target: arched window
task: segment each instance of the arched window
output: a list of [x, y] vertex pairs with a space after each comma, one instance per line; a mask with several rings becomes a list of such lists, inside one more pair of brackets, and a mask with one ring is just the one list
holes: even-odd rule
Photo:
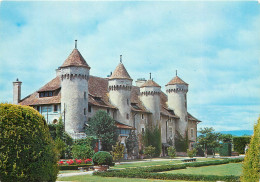
[[55, 118], [53, 121], [53, 124], [57, 124], [58, 122], [57, 118], [56, 120]]

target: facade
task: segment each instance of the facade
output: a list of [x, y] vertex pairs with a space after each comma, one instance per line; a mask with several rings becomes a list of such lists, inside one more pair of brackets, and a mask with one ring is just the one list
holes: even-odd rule
[[27, 105], [31, 106], [38, 110], [46, 119], [48, 123], [56, 123], [61, 116], [65, 126], [65, 130], [74, 138], [80, 138], [85, 136], [84, 131], [88, 121], [98, 110], [104, 110], [116, 121], [118, 129], [120, 133], [120, 139], [123, 144], [131, 129], [135, 130], [138, 135], [142, 134], [145, 130], [147, 126], [153, 126], [157, 125], [161, 127], [163, 150], [163, 155], [169, 143], [174, 143], [174, 138], [177, 134], [183, 137], [187, 136], [191, 144], [196, 141], [197, 135], [197, 125], [200, 121], [187, 112], [187, 99], [188, 85], [176, 75], [166, 86], [166, 94], [161, 91], [161, 86], [151, 79], [147, 80], [143, 79], [138, 79], [134, 87], [133, 81], [122, 62], [122, 56], [120, 56], [120, 62], [111, 75], [107, 78], [103, 78], [90, 75], [90, 68], [85, 60], [76, 47], [70, 55], [56, 71], [56, 77], [37, 91], [21, 100], [21, 86], [22, 82], [17, 79], [13, 84], [13, 104]]

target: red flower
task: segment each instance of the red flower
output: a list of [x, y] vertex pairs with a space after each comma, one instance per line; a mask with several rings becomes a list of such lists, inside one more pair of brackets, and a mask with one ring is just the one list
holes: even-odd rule
[[65, 163], [63, 161], [59, 161], [58, 163], [59, 165], [63, 165]]
[[88, 163], [92, 162], [92, 159], [87, 159], [83, 162]]

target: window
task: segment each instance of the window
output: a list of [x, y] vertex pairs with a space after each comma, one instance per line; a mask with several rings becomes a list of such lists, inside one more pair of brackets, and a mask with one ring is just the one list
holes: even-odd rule
[[40, 106], [37, 106], [37, 111], [41, 112], [40, 111]]
[[129, 114], [126, 114], [126, 119], [129, 119]]
[[172, 127], [169, 127], [169, 137], [172, 138]]
[[44, 97], [44, 93], [42, 91], [40, 94], [40, 97]]
[[86, 115], [86, 108], [84, 108], [84, 115]]
[[192, 127], [190, 130], [190, 137], [193, 138], [194, 136], [194, 129]]
[[144, 134], [145, 130], [144, 128], [140, 129], [142, 130], [142, 134]]
[[39, 93], [39, 97], [49, 97], [53, 96], [53, 92], [51, 91], [44, 91], [46, 92], [41, 92]]
[[53, 96], [53, 93], [51, 92], [50, 91], [48, 96]]
[[86, 93], [85, 91], [84, 93], [84, 99], [86, 99], [87, 98]]
[[141, 119], [144, 119], [144, 114], [141, 114]]
[[127, 99], [127, 105], [129, 105], [129, 99]]
[[42, 106], [42, 112], [52, 112], [52, 106]]
[[109, 114], [109, 109], [107, 109], [107, 114]]
[[88, 112], [91, 113], [92, 109], [91, 105], [88, 105]]
[[58, 110], [58, 105], [54, 105], [54, 112], [57, 112]]

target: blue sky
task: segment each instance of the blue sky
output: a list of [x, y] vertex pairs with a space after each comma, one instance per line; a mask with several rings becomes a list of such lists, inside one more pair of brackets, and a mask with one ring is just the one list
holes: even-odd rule
[[55, 77], [55, 69], [59, 67], [68, 56], [74, 47], [74, 40], [78, 39], [78, 49], [91, 67], [91, 74], [97, 76], [104, 77], [114, 70], [119, 62], [119, 55], [123, 54], [123, 62], [133, 80], [140, 78], [148, 78], [151, 71], [155, 81], [165, 90], [165, 86], [175, 75], [175, 70], [178, 69], [178, 75], [189, 84], [188, 101], [188, 111], [202, 121], [199, 127], [213, 127], [217, 130], [228, 130], [251, 129], [259, 116], [260, 108], [260, 4], [255, 1], [222, 1], [218, 2], [212, 1], [135, 2], [81, 2], [12, 2], [2, 1], [0, 5], [0, 102], [12, 102], [12, 81], [18, 78], [23, 82], [22, 89], [22, 98], [37, 90], [46, 83]]

